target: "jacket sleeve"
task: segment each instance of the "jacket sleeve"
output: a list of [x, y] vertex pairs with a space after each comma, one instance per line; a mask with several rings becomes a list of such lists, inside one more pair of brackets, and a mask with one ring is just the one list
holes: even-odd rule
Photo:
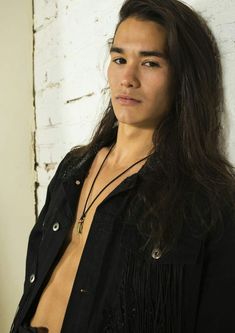
[[235, 305], [235, 222], [234, 213], [226, 214], [223, 231], [217, 241], [210, 242], [206, 253], [201, 290], [199, 299], [198, 314], [197, 318], [196, 333], [206, 333], [211, 332], [215, 333], [228, 332], [235, 332], [235, 317], [234, 313]]

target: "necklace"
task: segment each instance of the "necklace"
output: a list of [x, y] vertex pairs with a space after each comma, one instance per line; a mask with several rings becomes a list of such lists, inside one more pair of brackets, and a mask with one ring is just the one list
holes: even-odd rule
[[139, 163], [154, 153], [152, 153], [134, 163], [121, 173], [110, 181], [107, 185], [105, 185], [102, 189], [97, 195], [91, 203], [87, 209], [86, 208], [87, 203], [94, 185], [97, 178], [101, 170], [104, 163], [111, 152], [115, 144], [116, 143], [113, 143], [110, 148], [101, 165], [93, 181], [88, 195], [85, 203], [83, 211], [81, 217], [78, 221], [78, 233], [82, 233], [83, 226], [86, 215], [88, 211], [91, 207], [95, 201], [104, 190], [114, 181], [126, 172], [131, 168], [138, 163]]

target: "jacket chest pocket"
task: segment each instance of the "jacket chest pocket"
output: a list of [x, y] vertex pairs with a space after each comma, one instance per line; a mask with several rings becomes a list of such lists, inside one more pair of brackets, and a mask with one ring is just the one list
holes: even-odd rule
[[126, 223], [125, 222], [121, 239], [121, 246], [127, 250], [137, 255], [142, 256], [146, 259], [150, 259], [153, 263], [162, 264], [196, 264], [199, 259], [203, 241], [200, 239], [195, 237], [191, 234], [187, 228], [184, 229], [175, 246], [167, 253], [163, 253], [159, 247], [155, 246], [148, 246], [147, 239], [142, 236], [139, 232], [136, 225]]

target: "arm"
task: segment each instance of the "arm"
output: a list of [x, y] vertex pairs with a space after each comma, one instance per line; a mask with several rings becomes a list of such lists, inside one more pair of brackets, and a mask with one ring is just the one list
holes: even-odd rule
[[224, 229], [219, 240], [210, 242], [207, 248], [203, 276], [199, 301], [197, 321], [196, 329], [195, 333], [207, 333], [211, 332], [215, 333], [230, 332], [235, 332], [235, 317], [234, 313], [235, 307], [235, 222], [234, 213], [227, 213], [224, 219]]

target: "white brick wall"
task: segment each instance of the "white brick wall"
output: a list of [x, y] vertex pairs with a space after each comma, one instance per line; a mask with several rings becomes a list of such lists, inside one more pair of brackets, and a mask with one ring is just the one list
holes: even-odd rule
[[55, 171], [57, 164], [71, 147], [88, 141], [102, 109], [101, 91], [106, 85], [103, 67], [106, 58], [107, 40], [112, 36], [117, 18], [117, 14], [122, 1], [92, 0], [71, 1], [67, 0], [54, 1], [36, 0], [35, 5], [35, 76], [36, 106], [36, 122], [37, 126], [36, 137], [36, 147], [38, 167], [38, 207], [40, 212], [45, 199], [45, 191], [48, 183]]
[[196, 9], [206, 18], [213, 32], [217, 39], [221, 52], [224, 77], [225, 98], [228, 118], [227, 125], [225, 125], [227, 137], [227, 150], [228, 156], [232, 163], [235, 164], [235, 93], [234, 95], [235, 87], [235, 22], [235, 0], [207, 0], [206, 2], [203, 0], [192, 0], [186, 2], [191, 4]]
[[[45, 191], [49, 181], [54, 173], [58, 163], [69, 149], [76, 144], [86, 143], [89, 139], [93, 129], [104, 107], [101, 91], [106, 87], [105, 76], [107, 65], [103, 68], [107, 51], [107, 41], [113, 34], [122, 0], [57, 0], [35, 0], [34, 4], [35, 14], [35, 76], [36, 106], [36, 145], [38, 168], [38, 207], [40, 212], [45, 199]], [[235, 128], [235, 117], [234, 108], [235, 104], [234, 87], [234, 77], [235, 71], [234, 67], [235, 45], [235, 0], [209, 0], [205, 1], [199, 0], [185, 1], [201, 12], [209, 21], [222, 49], [224, 69], [227, 104], [230, 114], [230, 131], [228, 143], [229, 154], [232, 160], [235, 161], [234, 147], [235, 137], [231, 130]]]

